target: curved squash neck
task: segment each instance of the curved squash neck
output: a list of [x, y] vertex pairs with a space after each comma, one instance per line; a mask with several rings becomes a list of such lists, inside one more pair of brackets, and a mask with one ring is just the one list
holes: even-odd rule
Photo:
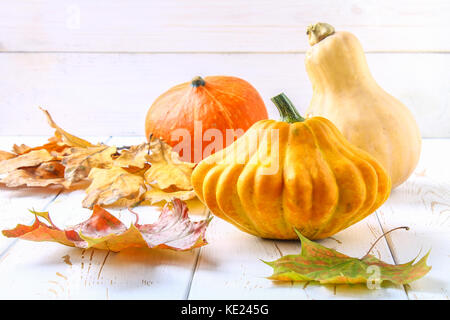
[[315, 91], [339, 91], [344, 89], [359, 88], [362, 86], [371, 86], [376, 84], [371, 74], [361, 45], [356, 37], [348, 32], [337, 32], [325, 38], [311, 47], [307, 52], [305, 61], [306, 69]]
[[377, 86], [373, 78], [368, 71], [360, 71], [366, 69], [361, 66], [355, 65], [355, 61], [347, 65], [323, 65], [319, 67], [316, 66], [314, 72], [308, 71], [308, 74], [313, 85], [313, 89], [316, 91], [330, 91], [339, 92], [343, 90], [357, 89], [364, 87]]

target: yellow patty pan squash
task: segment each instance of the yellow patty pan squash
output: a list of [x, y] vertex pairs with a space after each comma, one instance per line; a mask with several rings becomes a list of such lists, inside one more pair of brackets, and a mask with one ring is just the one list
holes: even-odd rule
[[213, 214], [231, 223], [243, 231], [260, 237], [274, 239], [297, 239], [294, 227], [310, 239], [319, 239], [328, 237], [357, 222], [376, 210], [388, 198], [391, 188], [391, 181], [385, 169], [369, 154], [349, 143], [330, 121], [322, 117], [302, 118], [289, 100], [283, 93], [271, 99], [280, 111], [282, 121], [262, 120], [256, 123], [241, 137], [228, 147], [202, 160], [193, 171], [191, 181], [197, 195]]

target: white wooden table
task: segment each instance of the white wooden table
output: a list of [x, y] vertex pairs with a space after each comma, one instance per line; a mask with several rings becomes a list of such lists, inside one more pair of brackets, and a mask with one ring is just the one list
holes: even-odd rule
[[[448, 299], [450, 290], [450, 174], [449, 161], [450, 139], [424, 139], [421, 160], [415, 172], [405, 184], [393, 191], [389, 199], [376, 213], [321, 243], [349, 255], [359, 257], [363, 256], [374, 241], [385, 231], [398, 226], [410, 226], [410, 231], [396, 231], [377, 243], [372, 253], [387, 262], [402, 263], [413, 259], [421, 249], [421, 256], [431, 248], [429, 262], [433, 269], [423, 278], [406, 287], [389, 285], [378, 290], [370, 290], [363, 285], [353, 286], [327, 286], [299, 283], [276, 283], [264, 278], [271, 274], [272, 269], [258, 259], [275, 260], [281, 255], [298, 253], [300, 249], [299, 241], [280, 241], [264, 240], [245, 234], [218, 218], [213, 219], [206, 234], [209, 244], [201, 248], [186, 252], [163, 250], [132, 249], [117, 253], [93, 249], [83, 250], [48, 242], [42, 243], [11, 239], [0, 236], [0, 299], [20, 298], [27, 299], [270, 299]], [[11, 228], [18, 223], [30, 224], [34, 217], [27, 212], [28, 208], [50, 211], [55, 224], [61, 227], [77, 223], [89, 217], [90, 211], [81, 207], [83, 191], [65, 192], [58, 189], [51, 191], [40, 189], [11, 189], [1, 188], [0, 193], [0, 229]], [[0, 149], [8, 150], [13, 143], [39, 144], [45, 141], [44, 137], [23, 137], [0, 137]], [[128, 145], [143, 141], [143, 137], [88, 137], [92, 142], [105, 141], [111, 145]], [[155, 220], [156, 210], [136, 208], [141, 213], [141, 220]], [[202, 207], [193, 205], [193, 219], [199, 219], [207, 213]], [[113, 211], [123, 222], [131, 221], [128, 212]]]

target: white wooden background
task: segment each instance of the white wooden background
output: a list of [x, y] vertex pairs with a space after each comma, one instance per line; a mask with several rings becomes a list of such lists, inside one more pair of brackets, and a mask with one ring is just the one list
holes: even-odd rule
[[[132, 250], [117, 254], [96, 250], [78, 250], [50, 243], [37, 243], [8, 239], [0, 236], [0, 298], [162, 298], [318, 299], [325, 298], [448, 299], [450, 288], [449, 234], [450, 182], [449, 159], [450, 139], [450, 2], [445, 0], [301, 1], [297, 0], [204, 1], [160, 0], [156, 1], [56, 0], [0, 0], [0, 149], [6, 149], [14, 143], [40, 144], [52, 133], [37, 106], [47, 107], [58, 124], [69, 131], [90, 139], [120, 145], [141, 142], [144, 138], [144, 115], [154, 99], [171, 86], [195, 77], [220, 74], [239, 76], [251, 82], [263, 96], [272, 118], [278, 117], [269, 99], [282, 91], [289, 95], [301, 111], [305, 110], [311, 97], [311, 87], [304, 68], [304, 54], [307, 49], [305, 27], [311, 23], [325, 20], [339, 29], [353, 31], [363, 44], [371, 70], [381, 86], [405, 103], [415, 115], [422, 132], [424, 139], [422, 156], [418, 167], [412, 177], [392, 194], [389, 200], [373, 215], [322, 243], [353, 256], [362, 256], [382, 232], [401, 225], [411, 226], [411, 232], [398, 231], [377, 244], [373, 253], [388, 262], [403, 263], [432, 247], [430, 263], [433, 267], [429, 275], [409, 286], [390, 286], [382, 290], [369, 290], [363, 286], [324, 286], [296, 284], [275, 284], [265, 278], [272, 270], [257, 259], [272, 260], [282, 255], [299, 252], [299, 242], [262, 240], [245, 234], [219, 219], [213, 219], [207, 234], [210, 245], [189, 252], [179, 253], [160, 250]], [[77, 223], [89, 215], [89, 211], [81, 208], [82, 191], [67, 193], [1, 188], [0, 193], [0, 229], [9, 228], [33, 220], [26, 209], [49, 210], [55, 214], [54, 221], [61, 226]], [[125, 220], [126, 214], [114, 212]]]
[[144, 135], [144, 115], [156, 97], [173, 85], [187, 81], [197, 75], [207, 76], [221, 74], [238, 76], [252, 82], [266, 102], [271, 117], [278, 117], [269, 99], [282, 91], [286, 92], [301, 111], [305, 110], [311, 97], [311, 87], [304, 68], [304, 53], [308, 47], [305, 32], [306, 25], [319, 21], [329, 22], [339, 29], [352, 31], [358, 36], [366, 51], [370, 67], [381, 86], [405, 103], [415, 115], [424, 137], [450, 137], [450, 40], [450, 2], [446, 0], [374, 0], [366, 1], [344, 0], [320, 0], [316, 1], [294, 0], [207, 1], [159, 0], [98, 1], [80, 0], [63, 1], [51, 0], [0, 0], [0, 104], [1, 110], [0, 135], [40, 135], [48, 133], [48, 128], [37, 106], [45, 106], [58, 121], [71, 120], [67, 129], [86, 135]]

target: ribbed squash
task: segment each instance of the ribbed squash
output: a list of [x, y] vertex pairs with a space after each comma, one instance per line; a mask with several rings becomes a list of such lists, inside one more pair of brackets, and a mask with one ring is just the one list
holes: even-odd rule
[[241, 230], [260, 237], [275, 239], [297, 239], [294, 227], [309, 239], [319, 239], [328, 237], [357, 222], [376, 210], [388, 197], [391, 187], [390, 179], [384, 168], [372, 156], [349, 143], [329, 120], [321, 117], [313, 117], [305, 120], [297, 112], [285, 95], [281, 94], [271, 100], [278, 106], [283, 121], [269, 120], [262, 120], [254, 124], [242, 137], [226, 148], [200, 162], [194, 170], [191, 181], [197, 195], [215, 215], [233, 224]]
[[372, 76], [370, 71], [361, 45], [357, 38], [349, 32], [341, 31], [335, 32], [333, 27], [325, 23], [318, 23], [308, 27], [309, 40], [311, 47], [306, 54], [305, 61], [306, 69], [313, 87], [313, 96], [306, 116], [321, 116], [331, 120], [347, 139], [353, 144], [369, 153], [379, 161], [391, 176], [393, 187], [400, 185], [412, 174], [419, 160], [421, 147], [421, 135], [417, 124], [410, 110], [403, 104], [380, 87]]

